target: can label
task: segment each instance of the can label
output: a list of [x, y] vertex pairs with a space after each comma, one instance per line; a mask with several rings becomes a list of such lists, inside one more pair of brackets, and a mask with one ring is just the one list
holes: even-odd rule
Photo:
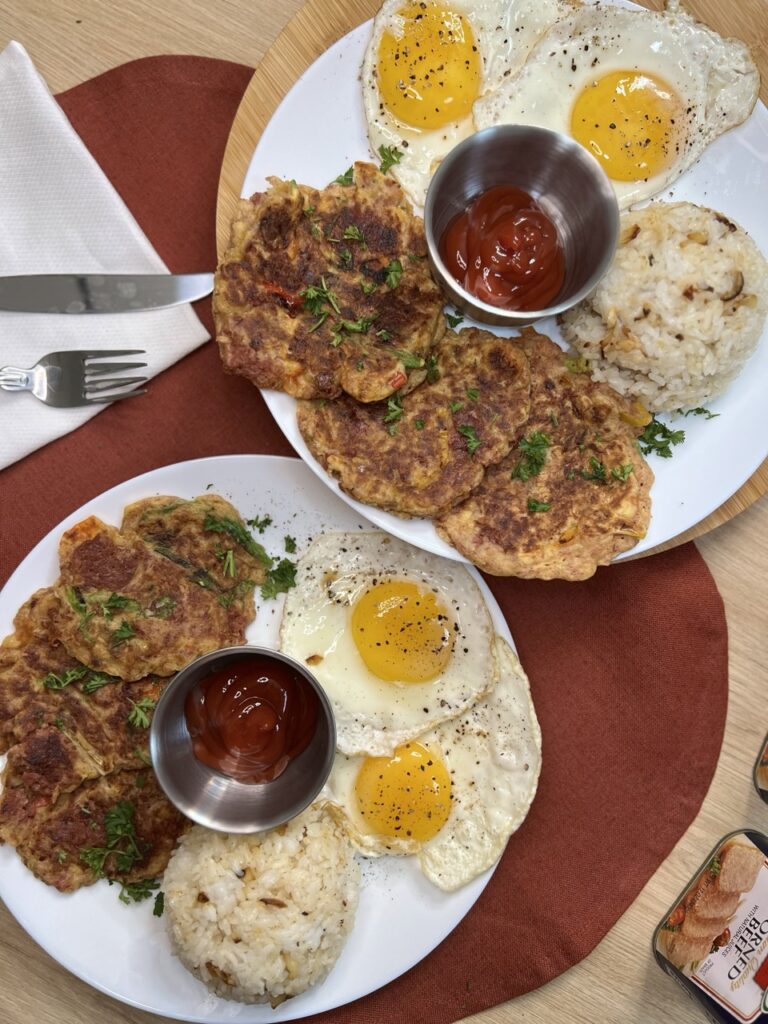
[[656, 933], [656, 950], [698, 988], [739, 1021], [752, 1022], [768, 1010], [768, 858], [744, 833], [725, 840]]

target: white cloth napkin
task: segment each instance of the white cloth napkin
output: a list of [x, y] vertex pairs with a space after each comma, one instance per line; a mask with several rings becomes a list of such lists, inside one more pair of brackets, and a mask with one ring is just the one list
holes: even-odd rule
[[[166, 267], [53, 98], [23, 47], [13, 41], [0, 54], [0, 274], [123, 272], [167, 272]], [[117, 315], [65, 315], [0, 313], [0, 366], [30, 367], [47, 352], [68, 349], [146, 349], [147, 374], [157, 374], [204, 342], [209, 335], [189, 305], [155, 311]], [[0, 391], [0, 469], [74, 429], [108, 406], [55, 409], [42, 404], [30, 394]], [[151, 384], [149, 394], [130, 401], [151, 402]], [[207, 268], [189, 267], [190, 272]]]

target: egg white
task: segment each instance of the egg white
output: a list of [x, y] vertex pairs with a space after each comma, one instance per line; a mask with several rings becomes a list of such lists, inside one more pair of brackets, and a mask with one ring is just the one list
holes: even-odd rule
[[595, 80], [614, 71], [639, 70], [662, 78], [677, 91], [684, 108], [683, 137], [673, 163], [656, 175], [639, 181], [611, 181], [622, 209], [658, 193], [683, 173], [718, 135], [741, 122], [750, 114], [759, 93], [759, 76], [746, 44], [734, 39], [724, 39], [685, 13], [597, 7], [584, 7], [561, 20], [533, 47], [524, 66], [495, 89], [475, 102], [474, 115], [478, 129], [505, 123], [538, 125], [569, 134], [572, 107], [579, 94]]
[[[377, 155], [380, 146], [395, 147], [402, 153], [401, 160], [391, 170], [417, 207], [423, 207], [430, 180], [441, 159], [457, 144], [477, 129], [472, 114], [435, 129], [419, 129], [402, 123], [383, 105], [378, 88], [379, 45], [383, 34], [388, 31], [397, 38], [402, 34], [402, 20], [397, 17], [406, 0], [385, 0], [376, 16], [361, 72], [364, 106], [372, 152]], [[566, 16], [578, 5], [578, 0], [446, 0], [444, 6], [464, 16], [471, 26], [481, 60], [479, 96], [494, 90], [521, 66], [535, 43], [557, 20]]]
[[[400, 744], [440, 722], [460, 714], [493, 685], [497, 677], [492, 623], [480, 589], [462, 565], [417, 549], [382, 532], [326, 533], [315, 540], [297, 565], [296, 585], [287, 595], [280, 631], [281, 650], [308, 665], [329, 696], [336, 719], [338, 749], [347, 754], [389, 755]], [[427, 683], [403, 683], [382, 681], [368, 669], [354, 642], [350, 620], [355, 602], [374, 582], [408, 580], [425, 591], [434, 591], [439, 602], [446, 608], [454, 640], [452, 657], [444, 670]]]
[[357, 807], [355, 783], [363, 758], [337, 755], [329, 780], [319, 799], [342, 824], [353, 845], [365, 856], [417, 854], [421, 871], [434, 885], [448, 892], [461, 887], [495, 863], [502, 853], [510, 836], [523, 823], [536, 793], [541, 764], [541, 735], [526, 677], [514, 652], [502, 638], [496, 637], [496, 649], [501, 673], [494, 688], [465, 713], [419, 736], [417, 741], [445, 763], [451, 778], [451, 812], [445, 824], [435, 837], [422, 843], [412, 839], [402, 839], [372, 834]]

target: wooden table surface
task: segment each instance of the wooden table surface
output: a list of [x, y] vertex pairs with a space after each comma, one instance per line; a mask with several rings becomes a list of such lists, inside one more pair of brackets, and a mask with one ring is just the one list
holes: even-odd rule
[[[698, 818], [620, 921], [584, 961], [540, 990], [471, 1018], [477, 1024], [506, 1024], [515, 1021], [543, 1024], [562, 1018], [586, 1024], [650, 1024], [673, 1020], [682, 1024], [704, 1020], [702, 1014], [655, 965], [648, 950], [653, 927], [716, 840], [728, 831], [748, 824], [768, 832], [768, 807], [757, 798], [751, 783], [752, 764], [768, 726], [768, 504], [767, 495], [731, 521], [696, 542], [715, 576], [726, 606], [730, 643], [730, 699], [725, 740], [715, 779]], [[256, 65], [284, 25], [298, 10], [304, 0], [163, 0], [122, 0], [119, 5], [108, 0], [0, 0], [0, 50], [10, 38], [22, 42], [53, 91], [60, 91], [132, 58], [161, 53], [193, 53]], [[0, 904], [0, 1023], [10, 1024], [101, 1024], [106, 1021], [128, 1024], [149, 1024], [157, 1018], [114, 1002], [67, 973], [38, 948]], [[689, 0], [688, 7], [713, 28], [748, 40], [762, 69], [764, 102], [768, 96], [768, 0]], [[327, 0], [338, 10], [344, 0]]]

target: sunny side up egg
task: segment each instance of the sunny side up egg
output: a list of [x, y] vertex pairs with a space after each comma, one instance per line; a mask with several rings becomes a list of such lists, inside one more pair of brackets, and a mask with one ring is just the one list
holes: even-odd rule
[[423, 206], [429, 182], [440, 160], [461, 140], [474, 132], [473, 106], [477, 98], [496, 88], [522, 65], [537, 40], [558, 20], [574, 10], [570, 0], [416, 0], [385, 0], [376, 17], [362, 67], [363, 99], [372, 151], [378, 155], [381, 146], [397, 150], [401, 157], [391, 170], [417, 207]]
[[746, 119], [757, 100], [760, 77], [744, 42], [723, 38], [677, 9], [657, 12], [600, 6], [580, 8], [554, 26], [535, 46], [522, 70], [506, 78], [500, 88], [476, 101], [474, 112], [478, 129], [501, 123], [532, 124], [571, 134], [596, 157], [610, 178], [621, 208], [651, 197], [676, 180], [717, 136]]
[[315, 539], [297, 565], [296, 585], [287, 595], [280, 631], [280, 649], [308, 666], [325, 690], [333, 706], [337, 730], [337, 747], [345, 754], [391, 755], [396, 747], [442, 721], [462, 713], [493, 685], [498, 675], [491, 619], [479, 588], [465, 568], [455, 562], [434, 556], [379, 532], [328, 533]]
[[436, 886], [448, 892], [461, 887], [497, 861], [511, 834], [522, 824], [535, 795], [541, 763], [541, 735], [525, 675], [512, 649], [499, 637], [496, 641], [500, 670], [498, 682], [489, 693], [464, 714], [398, 747], [392, 757], [349, 757], [337, 755], [328, 783], [318, 798], [341, 823], [355, 847], [365, 856], [417, 854], [421, 871]]

